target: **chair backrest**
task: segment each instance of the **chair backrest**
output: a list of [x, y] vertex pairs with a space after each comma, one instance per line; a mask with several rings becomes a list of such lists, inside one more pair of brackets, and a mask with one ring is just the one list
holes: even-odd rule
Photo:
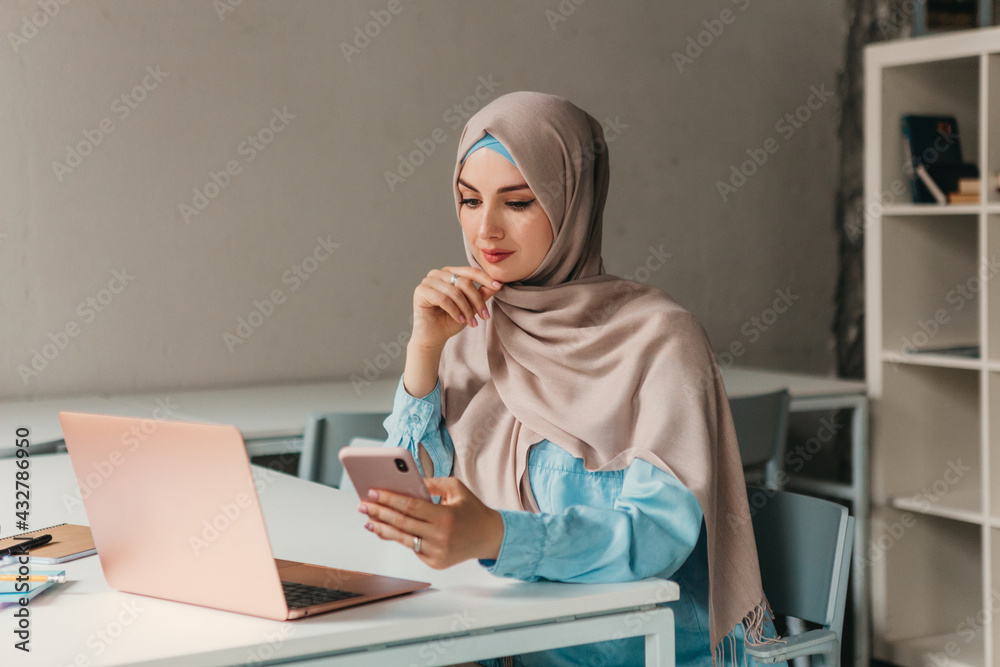
[[748, 482], [774, 482], [780, 463], [784, 456], [787, 437], [790, 394], [786, 388], [780, 391], [743, 397], [730, 398], [729, 403], [745, 474]]
[[336, 487], [341, 481], [343, 469], [337, 455], [340, 449], [347, 446], [353, 438], [361, 437], [385, 440], [389, 436], [382, 425], [390, 413], [356, 413], [312, 412], [308, 417], [303, 438], [303, 448], [299, 464], [298, 477]]
[[764, 592], [774, 612], [819, 624], [841, 636], [854, 534], [854, 519], [843, 506], [827, 500], [777, 490], [748, 487], [748, 494]]

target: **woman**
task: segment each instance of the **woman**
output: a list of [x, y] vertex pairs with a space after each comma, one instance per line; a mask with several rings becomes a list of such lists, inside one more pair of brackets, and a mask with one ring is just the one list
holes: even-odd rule
[[[442, 498], [436, 505], [380, 491], [360, 505], [370, 531], [414, 550], [430, 567], [443, 568], [474, 557], [493, 574], [531, 581], [610, 582], [658, 576], [678, 581], [682, 597], [675, 603], [677, 665], [711, 665], [714, 660], [743, 664], [743, 635], [757, 642], [773, 634], [761, 585], [741, 465], [725, 391], [705, 332], [698, 321], [660, 290], [605, 274], [601, 257], [602, 218], [609, 180], [607, 148], [599, 122], [563, 98], [520, 91], [496, 99], [469, 120], [460, 142], [453, 186], [469, 265], [431, 270], [415, 290], [413, 331], [392, 415], [386, 421], [389, 446], [405, 446], [419, 459], [430, 492]], [[643, 665], [644, 640], [640, 637], [517, 656], [522, 665]]]

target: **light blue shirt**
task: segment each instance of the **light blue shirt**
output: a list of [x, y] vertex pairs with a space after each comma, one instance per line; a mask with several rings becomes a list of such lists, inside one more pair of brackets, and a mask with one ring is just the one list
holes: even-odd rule
[[[709, 633], [707, 544], [702, 512], [696, 497], [672, 475], [638, 458], [625, 470], [588, 472], [582, 461], [546, 439], [530, 447], [528, 458], [529, 482], [540, 512], [500, 510], [504, 525], [504, 535], [497, 559], [478, 562], [495, 575], [533, 581], [542, 579], [567, 582], [613, 582], [635, 580], [656, 576], [678, 582], [680, 599], [669, 604], [675, 613], [676, 665], [712, 667]], [[440, 382], [429, 395], [417, 399], [406, 392], [401, 378], [395, 397], [393, 411], [384, 424], [389, 436], [385, 446], [407, 448], [419, 464], [418, 444], [422, 443], [433, 464], [435, 478], [451, 475], [455, 447], [442, 419]], [[638, 665], [644, 664], [644, 640], [642, 636], [521, 655], [515, 661], [525, 667], [546, 667]], [[736, 660], [727, 652], [725, 664], [744, 664], [742, 627], [736, 626]], [[499, 661], [485, 661], [489, 665], [500, 665]], [[773, 637], [773, 625], [766, 634]]]

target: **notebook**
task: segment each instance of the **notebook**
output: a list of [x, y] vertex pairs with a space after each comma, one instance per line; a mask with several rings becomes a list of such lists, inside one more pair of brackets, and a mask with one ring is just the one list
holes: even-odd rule
[[[105, 579], [116, 590], [278, 620], [292, 620], [428, 588], [428, 583], [279, 559], [273, 556], [244, 440], [238, 428], [230, 426], [68, 412], [58, 413], [72, 465], [80, 487], [89, 489], [83, 500]], [[139, 447], [123, 447], [123, 436], [142, 431], [144, 439]], [[94, 470], [109, 470], [97, 488], [87, 483]], [[324, 508], [302, 508], [306, 513]]]
[[0, 550], [25, 542], [27, 538], [31, 538], [46, 534], [52, 535], [52, 541], [45, 545], [29, 550], [29, 562], [39, 564], [57, 564], [97, 553], [89, 527], [80, 525], [63, 523], [45, 528], [39, 529], [0, 539]]
[[[19, 604], [22, 598], [31, 599], [58, 583], [53, 581], [43, 582], [30, 582], [0, 581], [0, 606], [7, 604]], [[31, 569], [30, 575], [64, 575], [66, 570], [39, 570]], [[6, 570], [0, 567], [0, 574], [17, 574], [17, 569]], [[29, 589], [22, 592], [23, 583], [27, 583]]]

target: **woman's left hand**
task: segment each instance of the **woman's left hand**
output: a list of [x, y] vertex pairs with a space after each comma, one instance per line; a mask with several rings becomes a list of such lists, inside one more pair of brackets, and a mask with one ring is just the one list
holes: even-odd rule
[[441, 496], [440, 504], [381, 490], [369, 492], [369, 499], [359, 505], [359, 511], [368, 515], [370, 520], [365, 527], [383, 539], [397, 542], [413, 550], [416, 536], [421, 539], [419, 557], [430, 567], [442, 569], [473, 558], [497, 559], [505, 528], [500, 513], [486, 506], [459, 479], [449, 478], [425, 478], [429, 493]]

